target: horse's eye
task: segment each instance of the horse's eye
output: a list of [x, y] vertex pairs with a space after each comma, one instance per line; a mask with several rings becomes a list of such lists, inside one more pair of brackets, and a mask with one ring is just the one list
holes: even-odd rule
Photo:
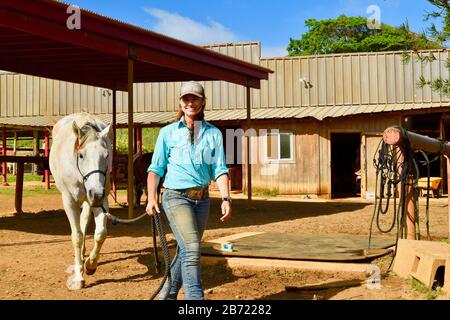
[[83, 159], [83, 155], [81, 154], [79, 154], [79, 158], [82, 159]]

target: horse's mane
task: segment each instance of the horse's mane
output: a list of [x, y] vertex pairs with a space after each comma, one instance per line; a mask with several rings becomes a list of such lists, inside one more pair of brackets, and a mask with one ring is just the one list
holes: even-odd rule
[[80, 132], [79, 140], [77, 146], [77, 150], [82, 149], [84, 145], [90, 141], [97, 139], [97, 133], [102, 131], [101, 130], [96, 124], [90, 122], [86, 122], [80, 129], [79, 134]]

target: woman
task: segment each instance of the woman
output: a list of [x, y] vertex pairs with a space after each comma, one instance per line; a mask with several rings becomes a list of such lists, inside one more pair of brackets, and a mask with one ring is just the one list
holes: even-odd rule
[[151, 164], [148, 169], [147, 185], [148, 189], [148, 203], [145, 211], [150, 215], [159, 214], [160, 210], [157, 203], [157, 187], [160, 180], [164, 175], [162, 205], [178, 245], [176, 254], [171, 264], [171, 285], [167, 280], [160, 294], [160, 299], [176, 299], [179, 291], [182, 286], [187, 300], [199, 300], [204, 299], [200, 270], [200, 244], [210, 210], [210, 203], [208, 189], [211, 180], [216, 181], [222, 196], [222, 214], [221, 221], [228, 221], [231, 217], [231, 199], [229, 195], [229, 173], [226, 165], [222, 134], [217, 128], [204, 120], [204, 112], [206, 101], [203, 87], [200, 83], [192, 81], [182, 84], [180, 91], [179, 110], [176, 122], [161, 129], [156, 144]]

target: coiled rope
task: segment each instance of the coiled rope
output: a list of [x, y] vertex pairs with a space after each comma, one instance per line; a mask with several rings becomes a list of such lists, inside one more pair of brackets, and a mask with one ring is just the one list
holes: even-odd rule
[[[415, 200], [414, 207], [415, 235], [416, 239], [420, 240], [418, 193], [419, 191], [417, 187], [419, 176], [419, 168], [414, 154], [420, 152], [423, 156], [425, 160], [422, 164], [427, 165], [427, 189], [426, 212], [426, 227], [428, 240], [431, 239], [429, 231], [429, 198], [430, 176], [430, 162], [427, 155], [422, 151], [415, 151], [411, 149], [410, 142], [406, 130], [397, 126], [396, 128], [400, 131], [402, 144], [401, 146], [395, 145], [390, 145], [381, 140], [374, 157], [373, 163], [376, 170], [375, 197], [374, 209], [370, 225], [369, 244], [370, 250], [374, 220], [378, 230], [382, 233], [390, 233], [397, 224], [397, 231], [395, 247], [395, 253], [397, 250], [397, 245], [399, 237], [406, 238], [407, 229], [406, 220], [406, 188], [412, 186]], [[394, 213], [386, 229], [381, 226], [381, 218], [390, 212]], [[399, 190], [400, 196], [398, 204], [396, 190]], [[433, 161], [439, 158], [439, 154]]]
[[[156, 290], [150, 297], [150, 300], [153, 300], [162, 289], [167, 278], [169, 282], [169, 286], [171, 285], [170, 264], [170, 255], [167, 242], [166, 236], [163, 227], [161, 219], [161, 215], [156, 213], [151, 216], [153, 222], [159, 235], [160, 242], [164, 260], [165, 270], [163, 278], [160, 285]], [[118, 217], [111, 214], [102, 206], [101, 207], [107, 218], [111, 220], [113, 224], [121, 223], [128, 224], [133, 223], [141, 219], [146, 216], [148, 216], [146, 212], [133, 219], [123, 219]], [[156, 248], [156, 242], [154, 229], [152, 226], [153, 236], [153, 240], [154, 248]], [[155, 259], [157, 259], [157, 252], [155, 249]], [[156, 264], [157, 272], [159, 268], [158, 262]]]

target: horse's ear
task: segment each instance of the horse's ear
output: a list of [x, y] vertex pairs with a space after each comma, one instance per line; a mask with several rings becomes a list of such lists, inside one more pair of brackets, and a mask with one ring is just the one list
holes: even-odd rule
[[103, 137], [108, 137], [112, 142], [113, 136], [113, 132], [111, 124], [108, 125], [108, 126], [103, 129], [100, 133], [100, 136]]
[[81, 134], [80, 129], [76, 123], [76, 121], [73, 121], [72, 126], [74, 133], [78, 140], [79, 139], [80, 139]]
[[74, 152], [77, 152], [79, 150], [80, 146], [80, 141], [81, 131], [79, 127], [78, 126], [75, 121], [73, 121], [72, 126], [73, 131], [76, 137], [75, 143], [74, 146]]

